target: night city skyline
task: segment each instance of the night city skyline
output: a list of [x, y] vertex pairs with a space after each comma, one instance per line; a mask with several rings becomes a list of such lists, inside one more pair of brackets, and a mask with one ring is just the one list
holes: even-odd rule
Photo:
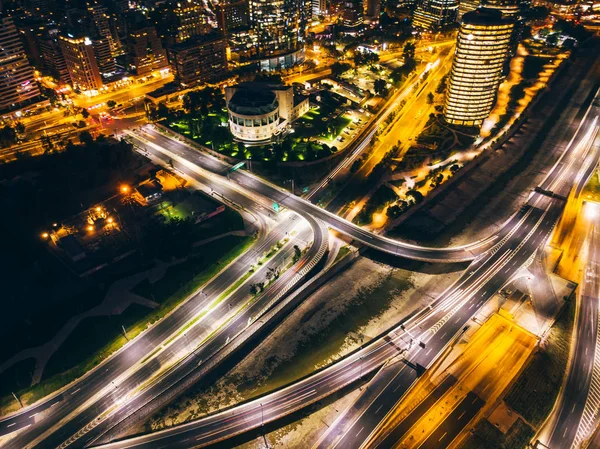
[[0, 248], [3, 255], [0, 327], [0, 449], [226, 449], [600, 449], [600, 4], [587, 0], [0, 0]]

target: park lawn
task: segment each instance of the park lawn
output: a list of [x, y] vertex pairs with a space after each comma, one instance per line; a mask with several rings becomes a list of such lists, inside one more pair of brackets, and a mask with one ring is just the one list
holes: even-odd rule
[[540, 351], [535, 354], [531, 362], [518, 379], [505, 398], [506, 404], [522, 416], [534, 426], [539, 427], [551, 411], [559, 393], [566, 370], [569, 355], [571, 338], [575, 313], [575, 299], [570, 299], [551, 329], [546, 342]]
[[595, 171], [586, 185], [583, 191], [583, 198], [586, 200], [591, 200], [596, 202], [600, 202], [600, 178], [597, 171]]
[[[314, 107], [296, 121], [294, 125], [296, 129], [296, 133], [298, 137], [314, 137], [318, 135], [333, 142], [352, 121], [343, 114], [337, 116], [333, 120], [329, 121], [328, 117], [333, 111], [328, 111], [328, 108]], [[330, 137], [327, 132], [329, 126], [333, 126], [333, 132]]]
[[[133, 303], [127, 307], [123, 313], [116, 315], [89, 317], [82, 320], [49, 360], [44, 370], [42, 379], [46, 379], [74, 368], [81, 366], [83, 374], [95, 366], [112, 353], [124, 345], [126, 341], [121, 326], [128, 330], [145, 317], [150, 310], [148, 307]], [[131, 339], [133, 335], [128, 335]], [[94, 354], [91, 358], [89, 354]]]
[[[161, 319], [212, 278], [223, 268], [248, 249], [255, 240], [250, 237], [228, 236], [200, 247], [201, 251], [184, 262], [168, 269], [166, 275], [153, 285], [146, 281], [137, 285], [133, 292], [159, 302], [159, 307], [152, 310], [136, 304], [130, 305], [120, 316], [88, 318], [81, 323], [51, 358], [44, 372], [42, 381], [37, 385], [18, 392], [25, 404], [30, 404], [56, 391], [84, 374], [123, 346], [127, 341], [123, 335], [120, 326], [125, 325], [129, 339], [134, 338], [150, 324]], [[0, 397], [0, 413], [5, 413], [15, 409], [15, 402], [12, 396]], [[85, 341], [85, 349], [78, 344]], [[91, 336], [83, 334], [91, 331]]]
[[[28, 388], [21, 390], [17, 393], [25, 405], [31, 404], [53, 393], [78, 378], [97, 365], [105, 358], [121, 347], [126, 341], [120, 328], [121, 324], [127, 328], [129, 338], [135, 337], [134, 329], [130, 326], [148, 312], [148, 308], [133, 303], [119, 317], [93, 317], [85, 319], [79, 324], [55, 354], [51, 357], [46, 366], [40, 383]], [[0, 413], [4, 414], [8, 412], [16, 410], [16, 402], [11, 395], [5, 395], [0, 400]], [[69, 366], [66, 372], [59, 372], [64, 368]]]
[[0, 373], [0, 396], [9, 395], [13, 392], [19, 391], [29, 386], [31, 382], [33, 372], [37, 361], [33, 358], [28, 358], [16, 363], [4, 371]]
[[344, 245], [346, 246], [341, 247], [338, 252], [334, 260], [334, 264], [335, 263], [345, 257], [350, 251], [350, 247], [348, 245]]
[[352, 122], [352, 120], [343, 115], [340, 115], [334, 119], [331, 123], [335, 129], [336, 137]]
[[179, 304], [184, 299], [209, 280], [234, 259], [245, 251], [253, 243], [253, 239], [249, 237], [227, 236], [201, 246], [197, 254], [180, 263], [169, 268], [164, 276], [152, 285], [147, 279], [135, 286], [132, 292], [163, 305]]
[[[27, 303], [30, 308], [15, 307], [16, 311], [11, 308], [7, 311], [16, 315], [18, 313], [22, 314], [22, 324], [11, 332], [11, 337], [4, 342], [0, 349], [0, 360], [6, 360], [23, 350], [43, 344], [54, 336], [70, 318], [91, 308], [102, 302], [105, 294], [105, 289], [88, 286], [80, 280], [66, 281], [62, 284], [67, 292], [74, 290], [72, 294], [66, 294], [58, 301], [52, 291], [45, 296], [41, 289], [32, 291], [33, 294], [38, 294], [46, 301], [34, 302], [37, 298]], [[70, 273], [66, 273], [61, 264], [56, 265], [56, 260], [51, 254], [41, 256], [43, 263], [39, 264], [57, 277], [70, 277]], [[11, 285], [6, 287], [11, 290]]]
[[218, 215], [203, 223], [200, 223], [196, 226], [199, 240], [216, 236], [227, 232], [244, 230], [244, 223], [243, 219], [239, 213], [228, 207], [226, 207], [224, 211]]
[[479, 422], [472, 433], [460, 444], [459, 449], [525, 449], [527, 445], [536, 432], [520, 418], [518, 418], [505, 435], [486, 419]]
[[[246, 391], [253, 396], [257, 396], [309, 374], [325, 360], [331, 360], [332, 355], [338, 354], [343, 345], [349, 340], [364, 343], [363, 337], [357, 331], [388, 309], [396, 297], [414, 286], [410, 271], [400, 269], [392, 271], [380, 280], [379, 284], [361, 290], [352, 300], [345, 310], [337, 316], [331, 325], [320, 329], [306, 338], [296, 347], [293, 357], [284, 363], [276, 364], [277, 360], [266, 361], [266, 366], [270, 367], [272, 363], [277, 365], [268, 378], [268, 382], [262, 383], [258, 386], [253, 384], [242, 384], [237, 387], [240, 392]], [[308, 321], [312, 315], [317, 313], [325, 305], [320, 305], [313, 310], [307, 312], [303, 321]]]

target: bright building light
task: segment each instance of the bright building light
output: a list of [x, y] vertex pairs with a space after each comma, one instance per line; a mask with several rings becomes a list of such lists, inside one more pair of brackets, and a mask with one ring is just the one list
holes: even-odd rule
[[498, 88], [502, 79], [502, 72], [509, 53], [514, 25], [513, 21], [503, 18], [500, 11], [483, 8], [464, 14], [457, 40], [457, 46], [449, 81], [444, 108], [444, 118], [450, 124], [466, 126], [481, 126], [492, 110], [496, 97]]
[[600, 210], [599, 212], [600, 205], [596, 203], [590, 202], [586, 202], [584, 206], [585, 208], [585, 216], [587, 220], [591, 221], [595, 221], [598, 217], [600, 214]]

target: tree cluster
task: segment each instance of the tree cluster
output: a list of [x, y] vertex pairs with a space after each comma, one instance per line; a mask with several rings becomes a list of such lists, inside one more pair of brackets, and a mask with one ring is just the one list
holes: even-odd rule
[[372, 65], [377, 63], [379, 60], [379, 55], [375, 53], [367, 51], [364, 52], [358, 51], [355, 54], [353, 59], [356, 66]]

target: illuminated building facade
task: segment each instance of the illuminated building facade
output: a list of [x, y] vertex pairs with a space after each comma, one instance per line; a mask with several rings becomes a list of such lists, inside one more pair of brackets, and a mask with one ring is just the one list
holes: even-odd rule
[[[267, 61], [263, 64], [261, 60], [261, 70], [271, 70], [288, 67], [303, 60], [303, 50], [308, 20], [310, 13], [310, 2], [305, 2], [301, 0], [249, 0], [249, 22], [256, 45], [255, 57]], [[291, 56], [286, 58], [286, 54]]]
[[364, 21], [364, 5], [363, 0], [345, 0], [343, 4], [343, 9], [342, 13], [343, 23], [345, 27], [350, 28], [358, 28], [362, 26]]
[[185, 0], [180, 3], [179, 2], [174, 10], [173, 10], [178, 19], [178, 25], [177, 30], [176, 43], [180, 43], [190, 38], [209, 33], [211, 28], [207, 22], [207, 17], [205, 13], [205, 8], [199, 1], [193, 0]]
[[412, 23], [413, 27], [428, 30], [438, 29], [452, 24], [456, 22], [458, 7], [458, 0], [421, 0], [418, 5], [414, 13]]
[[[515, 55], [517, 50], [518, 45], [522, 38], [524, 26], [524, 21], [522, 17], [523, 6], [516, 0], [484, 0], [481, 5], [486, 8], [499, 10], [501, 13], [503, 18], [511, 20], [514, 24], [513, 30], [511, 38], [511, 43], [509, 53], [511, 57]], [[505, 67], [505, 73], [508, 73], [509, 69], [508, 64]]]
[[309, 110], [309, 98], [297, 93], [292, 86], [274, 85], [263, 83], [242, 83], [231, 87], [226, 87], [225, 93], [229, 118], [229, 126], [233, 135], [237, 140], [249, 143], [263, 143], [269, 141], [274, 136], [284, 131], [286, 127]]
[[235, 30], [244, 27], [248, 27], [248, 6], [246, 1], [240, 0], [227, 0], [217, 5], [216, 10], [217, 21], [220, 31], [224, 34], [228, 34], [231, 30]]
[[70, 84], [70, 77], [68, 69], [58, 40], [59, 32], [58, 26], [48, 27], [44, 36], [40, 43], [40, 52], [44, 65], [50, 72], [58, 80], [59, 84]]
[[154, 27], [147, 26], [139, 29], [130, 31], [128, 38], [128, 43], [131, 67], [137, 75], [144, 75], [153, 71], [167, 67], [168, 63], [165, 51]]
[[481, 4], [481, 0], [459, 0], [457, 16], [457, 20], [460, 21], [464, 15], [469, 12], [477, 9]]
[[316, 18], [322, 15], [326, 15], [328, 12], [327, 0], [312, 0], [312, 18]]
[[446, 93], [444, 109], [444, 119], [450, 124], [466, 126], [480, 126], [489, 115], [495, 103], [498, 87], [502, 79], [503, 68], [509, 54], [512, 33], [514, 24], [511, 20], [503, 18], [499, 11], [485, 8], [480, 8], [475, 11], [469, 12], [463, 16], [457, 40], [455, 55]]
[[92, 22], [93, 26], [98, 37], [100, 39], [107, 42], [111, 56], [117, 55], [120, 47], [120, 43], [117, 34], [113, 32], [110, 21], [112, 20], [109, 16], [107, 8], [98, 4], [94, 3], [88, 5], [88, 12]]
[[502, 17], [516, 21], [519, 17], [521, 13], [521, 8], [519, 4], [516, 0], [485, 0], [482, 2], [482, 6], [489, 9], [497, 9], [502, 13]]
[[85, 90], [96, 90], [102, 86], [102, 79], [98, 67], [92, 41], [87, 37], [74, 37], [70, 35], [65, 36], [61, 34], [59, 41], [65, 61], [73, 86]]
[[22, 45], [17, 28], [10, 17], [4, 17], [0, 19], [0, 109], [12, 108], [25, 104], [39, 96], [39, 90], [34, 78], [33, 71], [29, 63]]
[[381, 13], [381, 0], [366, 0], [366, 16], [369, 23], [378, 23]]
[[199, 36], [189, 39], [168, 49], [168, 56], [176, 81], [185, 87], [192, 87], [199, 83], [217, 79], [227, 71], [226, 48], [225, 38], [215, 33], [213, 34]]

